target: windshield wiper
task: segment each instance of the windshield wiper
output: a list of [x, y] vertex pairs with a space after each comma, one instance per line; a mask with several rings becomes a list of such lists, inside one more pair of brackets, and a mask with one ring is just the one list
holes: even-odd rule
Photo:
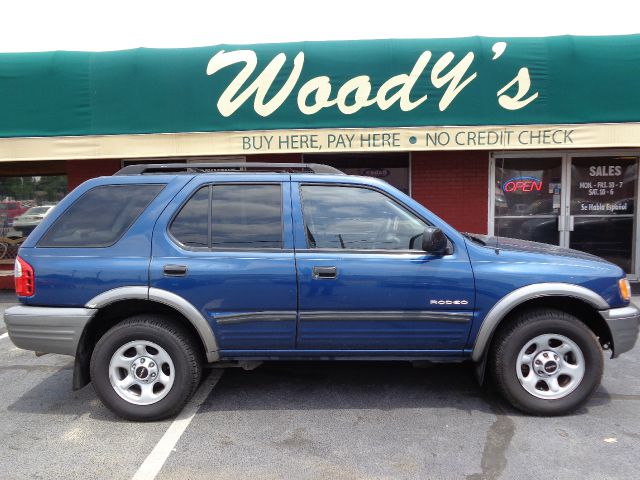
[[461, 234], [466, 238], [467, 238], [476, 243], [478, 243], [485, 246], [487, 245], [487, 242], [478, 237], [474, 236], [473, 234], [467, 233], [466, 232]]

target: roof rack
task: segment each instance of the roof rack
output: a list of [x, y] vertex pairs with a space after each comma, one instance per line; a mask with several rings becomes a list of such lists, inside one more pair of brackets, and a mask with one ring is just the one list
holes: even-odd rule
[[333, 167], [327, 165], [311, 163], [306, 164], [302, 163], [278, 163], [256, 162], [237, 162], [233, 163], [186, 163], [164, 164], [141, 164], [126, 166], [113, 175], [175, 174], [183, 174], [225, 172], [237, 173], [235, 172], [284, 173], [345, 174]]

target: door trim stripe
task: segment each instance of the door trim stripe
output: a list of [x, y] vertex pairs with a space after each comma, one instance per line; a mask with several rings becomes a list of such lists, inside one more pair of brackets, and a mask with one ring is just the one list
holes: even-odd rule
[[316, 311], [300, 312], [300, 321], [350, 321], [354, 320], [359, 321], [428, 321], [458, 323], [467, 323], [472, 320], [473, 312], [447, 311], [401, 311]]
[[[353, 311], [328, 310], [326, 311], [304, 311], [299, 313], [300, 321], [425, 321], [455, 323], [469, 323], [473, 316], [473, 312], [461, 311]], [[213, 314], [217, 324], [224, 325], [254, 322], [295, 321], [297, 316], [295, 311], [260, 311], [258, 312], [249, 312]]]
[[217, 324], [222, 325], [252, 322], [283, 321], [295, 321], [297, 317], [296, 311], [260, 311], [258, 312], [245, 312], [222, 314], [213, 314]]

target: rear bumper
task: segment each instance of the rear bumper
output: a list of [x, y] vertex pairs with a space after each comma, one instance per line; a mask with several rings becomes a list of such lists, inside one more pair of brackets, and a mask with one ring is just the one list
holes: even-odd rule
[[19, 305], [8, 308], [4, 313], [5, 324], [10, 338], [15, 345], [20, 348], [39, 352], [72, 355], [76, 354], [78, 343], [86, 325], [96, 312], [96, 309], [48, 307], [35, 307]]
[[611, 333], [612, 341], [612, 359], [623, 353], [628, 351], [633, 348], [637, 340], [640, 326], [640, 310], [633, 305], [627, 307], [605, 310], [600, 312], [607, 324]]

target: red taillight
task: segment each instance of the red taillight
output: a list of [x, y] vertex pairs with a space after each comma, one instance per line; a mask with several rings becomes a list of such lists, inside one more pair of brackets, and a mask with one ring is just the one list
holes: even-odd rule
[[16, 257], [14, 274], [15, 280], [15, 288], [17, 296], [33, 296], [35, 292], [35, 281], [34, 270], [29, 264], [19, 257]]

